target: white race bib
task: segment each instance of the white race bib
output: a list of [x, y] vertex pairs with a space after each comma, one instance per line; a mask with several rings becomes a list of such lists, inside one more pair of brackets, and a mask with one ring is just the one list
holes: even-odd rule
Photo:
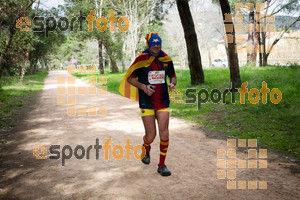
[[161, 84], [165, 83], [165, 71], [149, 71], [148, 76], [148, 80], [150, 84]]

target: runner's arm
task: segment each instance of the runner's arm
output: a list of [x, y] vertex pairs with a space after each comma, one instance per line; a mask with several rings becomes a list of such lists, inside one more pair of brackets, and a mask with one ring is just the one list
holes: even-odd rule
[[170, 83], [172, 83], [175, 87], [177, 83], [177, 79], [176, 76], [174, 76], [170, 78]]
[[150, 88], [150, 85], [146, 85], [138, 81], [135, 77], [130, 76], [127, 78], [127, 82], [132, 85], [138, 88], [143, 90], [148, 96], [151, 96], [155, 91]]
[[177, 83], [177, 79], [176, 76], [174, 76], [170, 78], [170, 83], [168, 85], [171, 92], [175, 87]]

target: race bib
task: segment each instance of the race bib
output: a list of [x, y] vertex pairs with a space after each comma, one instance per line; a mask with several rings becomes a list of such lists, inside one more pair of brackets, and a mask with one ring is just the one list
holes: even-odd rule
[[161, 84], [165, 83], [165, 71], [149, 71], [148, 76], [148, 80], [150, 84]]

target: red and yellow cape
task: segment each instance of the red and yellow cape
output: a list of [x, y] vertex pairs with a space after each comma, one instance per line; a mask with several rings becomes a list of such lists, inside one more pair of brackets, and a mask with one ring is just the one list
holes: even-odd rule
[[[133, 63], [129, 68], [122, 81], [119, 87], [119, 92], [124, 96], [134, 101], [138, 101], [138, 88], [132, 85], [127, 82], [127, 78], [137, 69], [150, 66], [153, 61], [154, 61], [155, 57], [149, 54], [149, 49], [144, 50], [146, 51], [141, 52], [139, 56], [137, 57]], [[169, 57], [166, 53], [162, 51], [160, 54], [160, 56], [158, 58], [159, 61], [164, 62], [168, 62], [172, 61], [171, 57]]]

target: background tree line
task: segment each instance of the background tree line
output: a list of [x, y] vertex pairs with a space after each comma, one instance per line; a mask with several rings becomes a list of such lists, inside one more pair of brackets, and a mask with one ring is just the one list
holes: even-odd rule
[[[0, 38], [1, 44], [0, 57], [0, 76], [5, 75], [20, 75], [21, 81], [25, 74], [31, 74], [36, 72], [38, 67], [46, 69], [50, 66], [60, 67], [67, 64], [71, 58], [77, 58], [81, 63], [92, 64], [97, 64], [100, 74], [104, 74], [104, 66], [110, 66], [111, 73], [116, 73], [120, 70], [125, 71], [129, 64], [145, 47], [145, 34], [151, 32], [159, 32], [164, 33], [162, 22], [170, 9], [176, 5], [185, 37], [187, 56], [192, 85], [202, 84], [205, 82], [201, 57], [201, 53], [198, 46], [199, 38], [197, 34], [201, 28], [194, 24], [192, 1], [186, 0], [156, 0], [152, 1], [144, 0], [93, 0], [89, 1], [73, 0], [65, 0], [63, 5], [49, 10], [40, 9], [40, 0], [27, 0], [21, 1], [13, 0], [1, 1], [0, 8], [0, 23], [1, 27]], [[52, 16], [57, 19], [63, 16], [69, 19], [80, 16], [88, 16], [93, 9], [96, 9], [95, 18], [102, 16], [108, 18], [111, 9], [117, 18], [124, 16], [128, 18], [131, 26], [125, 33], [118, 30], [116, 21], [114, 33], [108, 30], [101, 32], [97, 30], [95, 24], [92, 32], [87, 31], [88, 26], [85, 20], [82, 27], [83, 31], [79, 31], [79, 23], [75, 23], [74, 30], [61, 31], [57, 28], [46, 37], [44, 33], [20, 31], [16, 29], [16, 20], [27, 15], [31, 20], [36, 16]], [[273, 4], [277, 5], [270, 15], [280, 12], [292, 13], [299, 10], [299, 0], [287, 0], [283, 1], [275, 0], [211, 0], [218, 6], [222, 17], [220, 21], [224, 24], [224, 31], [220, 30], [224, 38], [224, 33], [231, 33], [233, 37], [233, 43], [225, 44], [230, 72], [230, 81], [238, 85], [241, 81], [239, 71], [239, 63], [235, 45], [235, 30], [225, 30], [229, 22], [225, 22], [225, 14], [234, 13], [234, 3], [253, 3], [254, 9], [247, 14], [249, 23], [266, 25], [268, 12]], [[252, 64], [256, 62], [257, 54], [259, 58], [259, 66], [265, 66], [272, 49], [266, 49], [266, 38], [268, 34], [265, 30], [258, 32], [254, 28], [253, 32], [248, 33], [248, 44], [252, 45], [255, 50], [259, 44], [264, 49], [259, 53], [248, 53], [247, 62]], [[287, 23], [271, 46], [275, 45], [289, 29], [299, 21], [299, 17]], [[255, 7], [256, 3], [264, 3], [264, 14], [259, 15]], [[201, 34], [201, 39], [206, 34], [204, 30]]]

